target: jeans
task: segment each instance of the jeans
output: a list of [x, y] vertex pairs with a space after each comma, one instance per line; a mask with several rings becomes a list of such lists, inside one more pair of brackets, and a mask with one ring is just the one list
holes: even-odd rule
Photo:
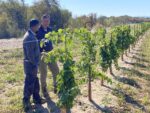
[[39, 100], [40, 98], [39, 92], [40, 90], [39, 80], [37, 76], [38, 71], [38, 67], [36, 66], [34, 66], [29, 62], [24, 61], [24, 71], [25, 75], [24, 88], [24, 94], [23, 101], [25, 102], [29, 102], [30, 100], [30, 98], [32, 95], [34, 100]]

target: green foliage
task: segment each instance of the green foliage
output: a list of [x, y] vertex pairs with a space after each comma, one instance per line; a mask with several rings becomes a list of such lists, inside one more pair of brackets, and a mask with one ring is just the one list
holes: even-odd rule
[[114, 62], [116, 69], [119, 69], [118, 62], [119, 57], [119, 55], [120, 57], [119, 52], [116, 45], [116, 40], [112, 38], [112, 35], [111, 38], [109, 46], [110, 54], [112, 61], [113, 62]]
[[[92, 93], [91, 88], [91, 79], [94, 79], [95, 77], [99, 77], [104, 80], [107, 80], [107, 82], [112, 83], [111, 79], [109, 79], [106, 75], [99, 71], [98, 72], [96, 65], [97, 67], [97, 60], [98, 62], [96, 55], [97, 57], [98, 52], [97, 50], [97, 46], [101, 45], [102, 44], [100, 40], [104, 38], [105, 37], [105, 33], [106, 33], [105, 29], [99, 29], [98, 32], [92, 33], [90, 33], [92, 32], [86, 29], [82, 28], [78, 30], [75, 30], [75, 36], [78, 37], [82, 44], [81, 47], [82, 45], [82, 57], [80, 58], [79, 67], [80, 68], [78, 68], [81, 73], [84, 74], [88, 75], [88, 97], [90, 101], [92, 100], [91, 93]], [[102, 62], [105, 66], [108, 65], [108, 62], [102, 61]], [[110, 56], [109, 54], [108, 56]], [[101, 52], [100, 53], [101, 55]]]
[[4, 38], [17, 37], [22, 35], [27, 24], [25, 12], [26, 9], [25, 8], [21, 2], [14, 0], [10, 0], [8, 1], [4, 1], [0, 2], [0, 28], [2, 28], [2, 31], [0, 31], [0, 38]]
[[102, 59], [101, 63], [100, 63], [103, 71], [106, 72], [110, 66], [112, 62], [111, 56], [110, 53], [109, 46], [108, 46], [105, 44], [104, 46], [100, 48], [100, 55]]
[[106, 82], [112, 84], [112, 80], [107, 76], [106, 75], [104, 72], [96, 72], [98, 71], [94, 72], [93, 73], [95, 77], [96, 78], [100, 78], [106, 81], [108, 81]]
[[62, 69], [59, 75], [57, 80], [60, 82], [58, 82], [58, 86], [59, 98], [60, 98], [58, 104], [60, 107], [64, 107], [69, 109], [73, 107], [73, 103], [74, 99], [77, 95], [79, 92], [79, 90], [75, 81], [74, 74], [74, 61], [71, 60], [73, 59], [66, 59], [65, 63], [63, 65], [63, 71]]
[[87, 71], [89, 67], [90, 66], [94, 65], [94, 64], [96, 60], [96, 43], [94, 37], [93, 33], [92, 35], [91, 32], [86, 29], [82, 28], [83, 29], [78, 29], [80, 30], [76, 31], [76, 36], [79, 37], [79, 38], [82, 43], [82, 57], [80, 61], [80, 66], [81, 66], [80, 70], [86, 74], [89, 72]]
[[118, 27], [116, 33], [117, 31], [117, 40], [116, 45], [122, 54], [127, 48], [128, 50], [128, 48], [130, 44], [130, 40], [129, 42], [130, 38], [130, 27], [127, 25], [123, 25]]
[[[59, 98], [58, 105], [63, 108], [67, 108], [69, 109], [73, 106], [73, 102], [76, 96], [78, 95], [79, 91], [77, 84], [76, 84], [74, 76], [75, 62], [73, 59], [71, 51], [72, 40], [72, 36], [71, 33], [72, 33], [70, 29], [59, 29], [58, 32], [50, 32], [50, 33], [46, 35], [46, 38], [50, 40], [56, 45], [58, 44], [58, 38], [63, 44], [64, 45], [60, 48], [53, 48], [55, 49], [47, 54], [45, 52], [46, 58], [45, 56], [45, 60], [48, 64], [48, 62], [53, 62], [51, 63], [58, 61], [63, 64], [63, 69], [62, 69], [57, 77], [58, 85], [58, 90]], [[41, 45], [43, 45], [42, 43]]]

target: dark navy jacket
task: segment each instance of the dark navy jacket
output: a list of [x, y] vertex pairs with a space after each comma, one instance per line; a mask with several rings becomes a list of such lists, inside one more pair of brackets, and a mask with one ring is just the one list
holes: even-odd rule
[[28, 30], [24, 36], [23, 44], [24, 56], [24, 61], [26, 64], [30, 64], [37, 67], [39, 63], [40, 58], [40, 54], [38, 41], [34, 33], [30, 30]]
[[51, 51], [53, 48], [52, 42], [50, 41], [49, 40], [47, 44], [46, 44], [44, 45], [46, 46], [41, 48], [40, 45], [41, 40], [45, 38], [45, 34], [50, 33], [48, 32], [52, 32], [52, 30], [49, 26], [46, 31], [45, 29], [44, 31], [44, 29], [41, 25], [37, 33], [37, 36], [36, 36], [39, 42], [40, 53], [41, 52], [46, 51], [47, 52]]

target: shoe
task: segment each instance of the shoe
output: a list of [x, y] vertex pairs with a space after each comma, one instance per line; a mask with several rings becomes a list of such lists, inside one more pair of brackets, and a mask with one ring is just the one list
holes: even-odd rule
[[32, 107], [31, 108], [31, 103], [27, 101], [23, 101], [23, 106], [24, 112], [28, 112]]
[[43, 95], [46, 100], [49, 100], [50, 98], [49, 94], [48, 93], [44, 93]]
[[42, 92], [45, 99], [50, 99], [50, 97], [46, 87], [42, 89]]
[[46, 99], [41, 98], [37, 100], [33, 100], [34, 103], [36, 104], [40, 104], [41, 105], [46, 103], [47, 102]]

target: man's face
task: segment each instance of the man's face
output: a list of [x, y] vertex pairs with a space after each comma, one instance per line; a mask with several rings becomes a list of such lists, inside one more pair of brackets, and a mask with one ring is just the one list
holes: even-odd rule
[[35, 33], [36, 32], [39, 30], [39, 29], [39, 24], [33, 27]]
[[48, 18], [46, 18], [42, 20], [42, 25], [45, 27], [49, 27], [50, 23], [50, 19]]

